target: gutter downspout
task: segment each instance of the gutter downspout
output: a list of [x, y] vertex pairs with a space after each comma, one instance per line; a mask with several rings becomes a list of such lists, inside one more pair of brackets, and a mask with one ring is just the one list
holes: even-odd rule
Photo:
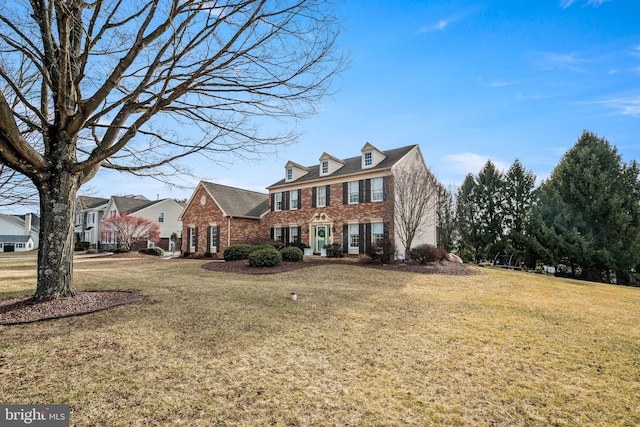
[[231, 227], [231, 222], [232, 216], [230, 216], [228, 217], [227, 234], [227, 247], [231, 246], [230, 245]]

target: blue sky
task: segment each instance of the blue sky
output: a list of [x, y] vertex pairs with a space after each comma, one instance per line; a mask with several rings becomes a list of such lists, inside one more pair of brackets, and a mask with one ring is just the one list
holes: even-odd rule
[[[193, 158], [189, 160], [194, 172], [209, 181], [259, 191], [284, 177], [284, 166], [288, 159], [306, 166], [316, 164], [323, 151], [340, 158], [356, 156], [366, 141], [383, 150], [418, 143], [428, 165], [444, 185], [459, 185], [467, 173], [477, 174], [488, 158], [505, 170], [517, 158], [540, 179], [546, 178], [560, 159], [586, 129], [610, 140], [627, 162], [640, 157], [640, 0], [488, 0], [406, 1], [348, 0], [337, 4], [337, 11], [344, 19], [341, 43], [350, 53], [350, 67], [333, 82], [334, 95], [318, 106], [319, 114], [301, 123], [303, 133], [299, 142], [257, 162], [234, 160], [232, 164], [219, 165]], [[173, 189], [156, 182], [103, 171], [80, 192], [106, 197], [112, 195], [143, 194], [150, 198], [163, 197], [189, 198], [197, 181], [187, 180], [187, 189]]]

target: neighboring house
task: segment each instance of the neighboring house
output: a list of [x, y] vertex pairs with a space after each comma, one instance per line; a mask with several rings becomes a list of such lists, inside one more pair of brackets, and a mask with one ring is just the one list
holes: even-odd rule
[[199, 183], [188, 202], [180, 218], [183, 225], [183, 232], [182, 251], [197, 254], [208, 253], [212, 254], [221, 253], [230, 245], [252, 240], [269, 238], [269, 229], [263, 226], [261, 220], [269, 211], [269, 202], [267, 194], [250, 191], [203, 181]]
[[109, 199], [84, 196], [78, 196], [76, 203], [76, 209], [74, 229], [76, 242], [88, 242], [92, 248], [98, 248], [100, 242], [102, 229], [101, 222]]
[[[106, 205], [102, 221], [111, 214], [128, 214], [143, 217], [157, 223], [160, 227], [160, 242], [145, 242], [139, 246], [135, 246], [134, 250], [140, 249], [144, 247], [151, 247], [156, 246], [168, 251], [172, 251], [177, 249], [171, 239], [171, 234], [176, 233], [179, 237], [182, 227], [179, 218], [182, 213], [184, 206], [172, 199], [164, 199], [151, 201], [143, 196], [112, 196]], [[120, 246], [114, 234], [102, 231], [100, 237], [100, 247], [107, 249]]]
[[[269, 238], [287, 243], [298, 241], [309, 246], [312, 252], [323, 255], [325, 246], [334, 243], [342, 245], [343, 253], [362, 254], [387, 236], [394, 241], [397, 253], [404, 253], [404, 248], [396, 234], [394, 211], [394, 175], [401, 171], [410, 171], [414, 168], [426, 168], [419, 146], [414, 145], [383, 151], [366, 142], [359, 156], [342, 160], [323, 152], [318, 164], [306, 167], [290, 161], [285, 164], [285, 178], [268, 187], [269, 195], [202, 182], [197, 187], [182, 216], [184, 241], [182, 250], [193, 253], [220, 252], [230, 244]], [[426, 243], [436, 245], [435, 211], [425, 215], [426, 225], [420, 229], [413, 242], [413, 246]]]
[[39, 238], [40, 219], [38, 215], [29, 213], [24, 215], [10, 215], [0, 214], [0, 252], [21, 252], [33, 250], [38, 248]]
[[[403, 254], [405, 250], [396, 234], [394, 211], [394, 176], [400, 171], [426, 167], [418, 144], [385, 151], [379, 150], [367, 142], [362, 148], [360, 156], [340, 160], [324, 152], [319, 159], [319, 164], [306, 167], [289, 161], [285, 166], [285, 178], [268, 187], [270, 198], [270, 214], [265, 217], [264, 226], [269, 228], [272, 238], [286, 242], [300, 241], [310, 246], [314, 253], [322, 253], [325, 245], [337, 243], [342, 245], [343, 252], [351, 254], [363, 254], [373, 245], [380, 242], [387, 236], [394, 241], [397, 253]], [[426, 243], [436, 245], [435, 214], [430, 213], [425, 217], [426, 223], [413, 241], [413, 246]]]

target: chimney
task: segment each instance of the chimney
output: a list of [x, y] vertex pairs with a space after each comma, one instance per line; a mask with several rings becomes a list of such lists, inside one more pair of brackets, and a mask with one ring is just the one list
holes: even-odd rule
[[25, 235], [30, 235], [31, 233], [32, 214], [31, 213], [27, 213], [26, 215], [25, 213], [25, 223], [24, 225]]

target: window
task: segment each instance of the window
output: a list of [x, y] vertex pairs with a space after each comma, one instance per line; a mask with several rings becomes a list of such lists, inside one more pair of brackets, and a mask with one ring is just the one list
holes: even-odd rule
[[372, 232], [371, 241], [373, 246], [382, 246], [382, 245], [384, 241], [384, 224], [382, 223], [373, 223], [371, 228]]
[[327, 161], [323, 161], [321, 167], [322, 165], [322, 170], [321, 174], [324, 175], [328, 174], [329, 172], [329, 162]]
[[197, 235], [196, 228], [191, 226], [188, 230], [189, 239], [190, 247], [190, 251], [195, 252], [195, 251], [197, 247]]
[[75, 216], [75, 225], [80, 226], [78, 225], [82, 225], [82, 217], [83, 217], [82, 213], [77, 213]]
[[316, 206], [319, 207], [325, 207], [326, 205], [326, 187], [324, 186], [320, 186], [318, 187], [317, 188], [317, 199]]
[[376, 202], [383, 201], [384, 197], [383, 180], [383, 178], [373, 178], [375, 179], [371, 179], [371, 201]]
[[117, 210], [114, 209], [110, 210], [109, 215], [116, 215], [116, 211]]
[[220, 229], [216, 226], [211, 226], [210, 229], [210, 244], [211, 252], [217, 252], [218, 234], [218, 229]]
[[23, 243], [16, 243], [16, 248], [18, 248], [23, 249], [25, 246], [25, 244]]
[[159, 223], [163, 223], [164, 222], [165, 214], [163, 212], [159, 212], [161, 213], [158, 213], [158, 221]]
[[359, 182], [357, 181], [353, 181], [348, 183], [348, 197], [349, 204], [355, 204], [359, 203]]
[[372, 166], [373, 162], [372, 156], [372, 152], [366, 152], [364, 155], [364, 165], [367, 166]]
[[273, 237], [275, 241], [278, 241], [283, 242], [284, 240], [283, 232], [283, 228], [281, 227], [275, 227], [274, 229], [274, 233]]
[[290, 243], [295, 242], [300, 242], [299, 229], [298, 227], [290, 227], [289, 232], [289, 241]]
[[279, 193], [275, 193], [274, 200], [274, 210], [277, 211], [281, 211], [283, 207], [283, 193], [281, 192], [277, 192]]
[[290, 208], [291, 210], [295, 210], [299, 208], [298, 197], [298, 190], [292, 190], [294, 191], [290, 191]]
[[349, 224], [348, 227], [348, 235], [349, 249], [358, 249], [359, 247], [359, 225], [357, 224]]
[[286, 172], [286, 179], [289, 181], [293, 179], [293, 170], [292, 168], [288, 168]]
[[95, 213], [90, 213], [88, 214], [87, 215], [87, 224], [90, 225], [94, 225], [95, 221]]

